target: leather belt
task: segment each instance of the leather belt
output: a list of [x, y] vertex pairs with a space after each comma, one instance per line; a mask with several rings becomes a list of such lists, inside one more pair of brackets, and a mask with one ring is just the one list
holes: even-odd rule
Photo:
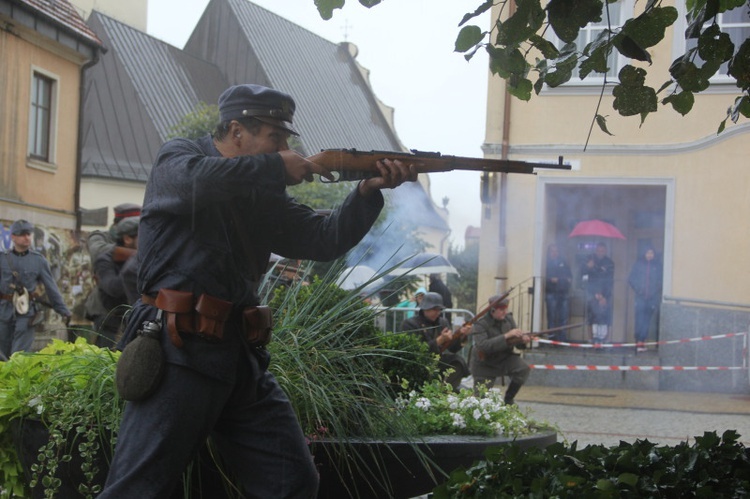
[[13, 294], [0, 294], [0, 299], [11, 301], [13, 300]]
[[[142, 302], [160, 309], [165, 312], [167, 323], [167, 332], [171, 342], [179, 349], [184, 345], [179, 333], [195, 334], [211, 341], [220, 341], [223, 337], [224, 324], [230, 317], [233, 307], [233, 303], [203, 294], [196, 299], [192, 293], [172, 290], [161, 289], [156, 298], [145, 294], [140, 297]], [[263, 306], [252, 306], [242, 309], [242, 328], [246, 338], [252, 346], [264, 346], [270, 341], [272, 326], [272, 314], [269, 307]]]

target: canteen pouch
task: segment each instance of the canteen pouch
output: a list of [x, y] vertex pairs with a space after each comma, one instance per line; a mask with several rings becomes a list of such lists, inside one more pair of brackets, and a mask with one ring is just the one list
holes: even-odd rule
[[246, 337], [251, 346], [265, 346], [271, 341], [272, 321], [272, 310], [267, 306], [258, 306], [256, 307], [248, 307], [243, 310], [243, 324]]
[[197, 313], [197, 333], [218, 340], [223, 338], [224, 325], [231, 313], [233, 304], [232, 303], [203, 293], [199, 298], [195, 306], [195, 310]]
[[136, 334], [136, 338], [125, 347], [117, 363], [115, 374], [116, 389], [122, 398], [127, 401], [138, 401], [146, 399], [158, 388], [163, 376], [165, 362], [162, 348], [159, 339], [161, 324], [157, 321], [145, 321]]

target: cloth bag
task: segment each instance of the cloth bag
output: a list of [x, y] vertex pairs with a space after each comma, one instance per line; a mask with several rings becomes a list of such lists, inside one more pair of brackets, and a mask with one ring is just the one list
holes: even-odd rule
[[30, 302], [30, 297], [28, 292], [25, 287], [21, 286], [20, 289], [16, 289], [16, 290], [13, 294], [13, 303], [15, 310], [18, 315], [25, 315], [29, 312]]

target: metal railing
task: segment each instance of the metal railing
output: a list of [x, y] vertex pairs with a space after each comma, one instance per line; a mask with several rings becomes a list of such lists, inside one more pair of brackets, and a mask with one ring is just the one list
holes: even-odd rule
[[[414, 307], [396, 307], [372, 306], [377, 311], [376, 326], [384, 332], [400, 332], [403, 321], [408, 318], [418, 314], [419, 309]], [[458, 327], [475, 316], [471, 311], [464, 309], [445, 309], [444, 313], [451, 313], [453, 326]]]

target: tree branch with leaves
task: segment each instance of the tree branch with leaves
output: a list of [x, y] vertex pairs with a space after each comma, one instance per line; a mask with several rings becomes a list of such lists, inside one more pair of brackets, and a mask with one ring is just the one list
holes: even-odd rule
[[[613, 107], [621, 116], [640, 116], [642, 123], [650, 113], [657, 112], [659, 101], [684, 116], [692, 110], [696, 95], [711, 87], [711, 80], [726, 63], [726, 76], [737, 85], [739, 93], [718, 128], [718, 134], [724, 130], [729, 120], [736, 124], [741, 115], [750, 119], [750, 39], [746, 38], [737, 47], [719, 20], [719, 16], [729, 13], [744, 15], [750, 23], [750, 8], [746, 0], [686, 0], [685, 52], [674, 60], [669, 68], [669, 75], [658, 90], [646, 84], [651, 57], [649, 50], [663, 42], [668, 29], [678, 20], [679, 14], [676, 8], [659, 0], [648, 0], [642, 12], [628, 19], [620, 26], [609, 21], [609, 6], [613, 3], [600, 0], [551, 0], [544, 5], [541, 0], [485, 0], [472, 12], [466, 13], [459, 23], [460, 30], [455, 43], [455, 50], [469, 60], [480, 50], [488, 52], [491, 72], [506, 81], [508, 91], [517, 98], [528, 101], [546, 86], [554, 88], [569, 82], [576, 75], [582, 79], [595, 74], [604, 75], [602, 93], [609, 82], [606, 76], [611, 69], [612, 54], [618, 54], [643, 64], [627, 64], [620, 69], [617, 81], [612, 83]], [[344, 7], [345, 0], [314, 0], [322, 18], [331, 19], [334, 10]], [[605, 24], [595, 39], [581, 47], [575, 43], [582, 28]], [[472, 20], [496, 7], [490, 30], [470, 24]], [[611, 135], [606, 126], [606, 117], [597, 110], [594, 121], [602, 131]], [[359, 0], [366, 8], [378, 4], [381, 0]]]

